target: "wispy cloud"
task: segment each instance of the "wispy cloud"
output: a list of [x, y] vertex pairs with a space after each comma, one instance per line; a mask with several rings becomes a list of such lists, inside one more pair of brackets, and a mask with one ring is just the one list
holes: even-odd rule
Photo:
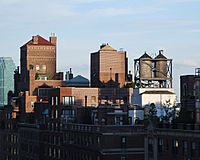
[[188, 30], [188, 32], [193, 33], [200, 33], [200, 29], [192, 29]]
[[2, 5], [14, 5], [23, 3], [23, 0], [1, 0], [0, 3]]
[[88, 15], [99, 16], [116, 16], [125, 15], [129, 15], [133, 13], [132, 10], [133, 9], [127, 8], [103, 8], [101, 9], [97, 9], [91, 10], [88, 14]]
[[87, 4], [92, 3], [105, 2], [109, 2], [114, 0], [71, 0], [68, 2], [78, 4]]
[[188, 59], [186, 60], [176, 60], [174, 63], [178, 65], [181, 65], [189, 67], [199, 67], [200, 65], [200, 60], [193, 60], [189, 59], [191, 60]]

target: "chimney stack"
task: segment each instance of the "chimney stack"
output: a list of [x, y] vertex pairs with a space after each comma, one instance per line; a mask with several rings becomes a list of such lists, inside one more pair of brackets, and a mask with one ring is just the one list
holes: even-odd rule
[[52, 33], [50, 37], [49, 38], [50, 43], [54, 44], [55, 45], [56, 45], [57, 39], [56, 35], [54, 34], [56, 33]]
[[33, 36], [32, 38], [33, 44], [38, 44], [38, 34], [37, 36]]

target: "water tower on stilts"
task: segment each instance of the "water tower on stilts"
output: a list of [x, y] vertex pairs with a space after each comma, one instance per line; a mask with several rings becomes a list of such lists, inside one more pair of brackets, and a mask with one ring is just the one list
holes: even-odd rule
[[163, 54], [163, 50], [159, 50], [159, 53], [154, 59], [145, 52], [139, 59], [135, 59], [134, 62], [134, 72], [135, 88], [172, 88], [172, 59], [167, 59]]
[[159, 50], [159, 54], [155, 57], [153, 58], [145, 52], [140, 58], [134, 60], [134, 76], [135, 86], [132, 101], [133, 104], [144, 108], [144, 113], [146, 108], [150, 106], [155, 106], [157, 110], [157, 117], [161, 117], [165, 115], [164, 110], [163, 108], [175, 106], [176, 104], [176, 95], [173, 88], [172, 87], [172, 59], [169, 59], [164, 56], [163, 51], [164, 50]]

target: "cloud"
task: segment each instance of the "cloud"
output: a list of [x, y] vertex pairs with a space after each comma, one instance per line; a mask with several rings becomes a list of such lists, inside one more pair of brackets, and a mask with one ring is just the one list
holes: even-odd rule
[[188, 30], [188, 32], [193, 33], [200, 33], [200, 29], [192, 29]]
[[83, 4], [96, 3], [105, 2], [114, 1], [112, 0], [70, 0], [71, 3], [79, 4]]
[[6, 5], [7, 6], [20, 4], [24, 3], [23, 0], [1, 0], [0, 2], [1, 6], [4, 5], [5, 6]]
[[188, 59], [186, 60], [177, 60], [174, 62], [176, 66], [177, 65], [181, 65], [187, 67], [199, 67], [200, 65], [200, 60], [194, 60]]
[[133, 9], [127, 8], [101, 8], [103, 9], [98, 9], [92, 10], [87, 14], [94, 16], [116, 16], [125, 15], [129, 15], [133, 13], [132, 10]]

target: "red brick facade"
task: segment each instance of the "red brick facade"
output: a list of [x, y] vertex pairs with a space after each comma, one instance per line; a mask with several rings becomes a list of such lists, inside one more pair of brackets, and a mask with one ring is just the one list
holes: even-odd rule
[[94, 87], [123, 87], [125, 83], [127, 71], [127, 63], [126, 52], [124, 51], [118, 51], [114, 49], [107, 44], [103, 44], [98, 52], [94, 53], [91, 54], [91, 86]]

